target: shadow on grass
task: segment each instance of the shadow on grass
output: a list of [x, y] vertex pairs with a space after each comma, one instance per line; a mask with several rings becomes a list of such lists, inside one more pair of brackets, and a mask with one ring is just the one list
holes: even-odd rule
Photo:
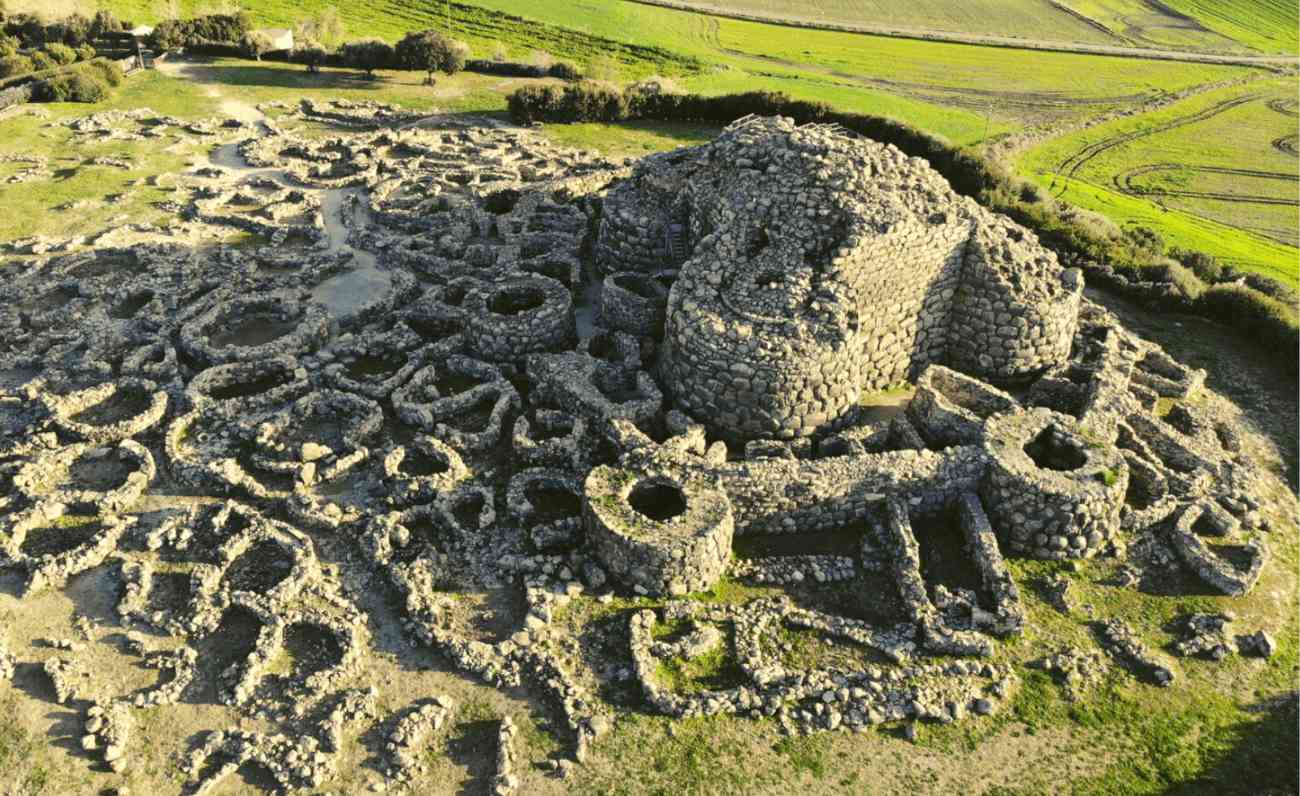
[[1300, 746], [1300, 715], [1296, 692], [1248, 708], [1251, 712], [1264, 713], [1264, 718], [1258, 722], [1244, 722], [1237, 728], [1235, 744], [1219, 761], [1195, 781], [1175, 786], [1165, 791], [1163, 796], [1278, 796], [1300, 793], [1300, 772], [1298, 768], [1297, 750]]
[[423, 73], [377, 74], [371, 77], [360, 71], [344, 69], [323, 69], [317, 72], [310, 72], [304, 67], [291, 64], [217, 61], [197, 58], [174, 62], [184, 72], [184, 77], [201, 85], [249, 86], [294, 89], [383, 91], [397, 88], [430, 89], [423, 81]]

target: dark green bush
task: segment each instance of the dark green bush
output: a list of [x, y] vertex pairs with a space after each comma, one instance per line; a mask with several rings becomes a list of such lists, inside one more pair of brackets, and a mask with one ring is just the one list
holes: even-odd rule
[[546, 73], [551, 77], [569, 81], [575, 81], [582, 78], [582, 73], [576, 64], [568, 61], [561, 60], [552, 64], [547, 68]]
[[109, 88], [104, 81], [91, 74], [81, 71], [76, 71], [55, 76], [42, 83], [38, 89], [34, 99], [44, 102], [84, 102], [89, 103], [100, 102], [108, 96]]
[[330, 53], [318, 42], [310, 38], [295, 42], [295, 48], [290, 55], [290, 61], [308, 66], [308, 71], [315, 72], [328, 60]]
[[150, 38], [151, 47], [162, 50], [169, 50], [201, 44], [214, 43], [238, 44], [251, 29], [251, 19], [244, 11], [236, 14], [213, 14], [182, 20], [164, 20], [156, 26]]
[[1182, 249], [1178, 247], [1171, 247], [1168, 252], [1169, 256], [1177, 260], [1183, 265], [1191, 269], [1202, 281], [1211, 284], [1224, 280], [1224, 267], [1213, 257], [1202, 252]]
[[90, 35], [92, 39], [101, 37], [108, 33], [115, 33], [124, 30], [124, 26], [112, 12], [100, 10], [95, 15], [91, 22]]
[[65, 66], [74, 63], [77, 59], [77, 54], [75, 50], [67, 45], [55, 42], [45, 45], [44, 51], [58, 66]]
[[1242, 276], [1249, 287], [1290, 306], [1296, 306], [1300, 301], [1300, 297], [1294, 289], [1272, 278], [1257, 273], [1248, 273]]
[[1181, 296], [1188, 301], [1193, 301], [1200, 297], [1207, 287], [1190, 269], [1169, 258], [1161, 258], [1153, 264], [1143, 270], [1151, 281], [1161, 282], [1173, 285]]

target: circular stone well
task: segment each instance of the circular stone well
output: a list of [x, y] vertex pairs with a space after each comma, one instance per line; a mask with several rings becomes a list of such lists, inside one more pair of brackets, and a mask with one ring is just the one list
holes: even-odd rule
[[710, 588], [721, 577], [730, 556], [734, 525], [730, 502], [723, 490], [702, 474], [643, 473], [604, 465], [591, 471], [584, 484], [583, 515], [588, 540], [598, 559], [612, 576], [642, 593], [653, 595], [678, 595]]
[[1119, 531], [1119, 514], [1130, 477], [1127, 465], [1118, 449], [1093, 444], [1081, 435], [1075, 419], [1042, 407], [1024, 411], [1010, 411], [992, 416], [985, 425], [985, 450], [991, 462], [980, 491], [991, 521], [1009, 552], [1051, 559], [1092, 557]]

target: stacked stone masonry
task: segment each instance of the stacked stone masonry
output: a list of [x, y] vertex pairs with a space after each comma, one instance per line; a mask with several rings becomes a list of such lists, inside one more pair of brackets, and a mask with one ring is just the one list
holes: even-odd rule
[[[477, 681], [544, 700], [562, 749], [546, 760], [520, 720], [495, 724], [496, 766], [485, 778], [494, 792], [529, 792], [540, 776], [568, 777], [627, 711], [768, 717], [789, 734], [968, 719], [1001, 710], [1017, 689], [1017, 646], [1001, 644], [1032, 621], [1008, 558], [1115, 557], [1116, 587], [1178, 587], [1237, 596], [1270, 579], [1268, 475], [1252, 462], [1260, 447], [1250, 427], [1190, 369], [1081, 296], [1082, 283], [1025, 231], [957, 196], [924, 163], [830, 127], [746, 118], [709, 144], [621, 164], [557, 148], [535, 133], [452, 116], [423, 119], [369, 103], [307, 102], [259, 128], [108, 111], [71, 124], [72, 136], [157, 138], [164, 129], [216, 145], [212, 161], [173, 177], [174, 229], [132, 225], [73, 240], [34, 239], [1, 245], [9, 275], [0, 291], [0, 565], [22, 575], [21, 595], [112, 583], [116, 611], [78, 620], [79, 639], [20, 646], [21, 633], [0, 639], [0, 679], [40, 670], [66, 705], [88, 706], [81, 748], [113, 771], [136, 765], [143, 714], [211, 701], [246, 724], [197, 736], [183, 756], [187, 793], [216, 792], [246, 764], [262, 768], [280, 790], [336, 790], [342, 751], [363, 736], [378, 753], [356, 770], [371, 789], [430, 781], [429, 753], [485, 703], [407, 695], [364, 667], [378, 644], [406, 665], [431, 651]], [[1168, 682], [1176, 668], [1137, 642], [1148, 634], [1095, 615], [1098, 647], [1146, 683]], [[1231, 639], [1225, 621], [1196, 618], [1179, 650], [1209, 658], [1274, 652], [1273, 625]], [[83, 654], [94, 633], [159, 676], [156, 684], [112, 693]], [[1074, 691], [1100, 678], [1105, 660], [1071, 649], [1042, 661]], [[639, 600], [596, 646], [574, 638], [617, 597]], [[1063, 614], [1095, 610], [1069, 591], [1074, 569], [1062, 566], [1046, 591]], [[673, 682], [704, 656], [722, 656], [730, 682]], [[259, 230], [271, 243], [223, 246], [231, 227]], [[808, 636], [827, 657], [812, 664], [786, 647]], [[329, 135], [296, 135], [294, 124], [334, 125]], [[944, 581], [936, 550], [961, 582]], [[761, 598], [729, 579], [763, 586]]]

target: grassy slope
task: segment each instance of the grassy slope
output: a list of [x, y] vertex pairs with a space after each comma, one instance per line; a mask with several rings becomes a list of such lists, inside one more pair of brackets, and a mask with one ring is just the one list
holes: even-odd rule
[[[1125, 195], [1115, 190], [1111, 177], [1134, 167], [1152, 163], [1191, 163], [1300, 173], [1294, 158], [1276, 152], [1267, 141], [1288, 129], [1295, 131], [1295, 120], [1268, 109], [1263, 101], [1271, 96], [1295, 95], [1297, 85], [1293, 79], [1209, 92], [1145, 116], [1123, 119], [1050, 141], [1028, 153], [1019, 163], [1020, 170], [1046, 187], [1057, 181], [1056, 193], [1069, 202], [1103, 213], [1121, 224], [1143, 224], [1158, 229], [1171, 244], [1202, 250], [1294, 285], [1300, 278], [1297, 269], [1300, 250], [1213, 220], [1218, 203], [1183, 200], [1171, 204], [1195, 209], [1198, 214], [1163, 207], [1151, 199]], [[1204, 109], [1231, 97], [1260, 94], [1261, 100], [1210, 119], [1139, 139], [1107, 151], [1088, 162], [1075, 180], [1063, 182], [1053, 175], [1063, 161], [1086, 146], [1130, 131], [1139, 130]], [[1257, 217], [1285, 225], [1287, 217], [1295, 224], [1295, 208], [1269, 208]], [[1239, 215], [1224, 220], [1239, 220]]]
[[1300, 37], [1297, 32], [1300, 25], [1300, 8], [1294, 0], [1166, 0], [1170, 6], [1195, 19], [1209, 29], [1261, 51], [1295, 54], [1300, 50]]
[[784, 19], [842, 24], [876, 25], [902, 29], [931, 30], [1101, 44], [1116, 43], [1112, 37], [1043, 0], [969, 0], [965, 2], [946, 0], [915, 0], [906, 4], [890, 0], [688, 0], [692, 6]]
[[896, 81], [971, 90], [1026, 93], [1051, 92], [1066, 100], [1124, 96], [1155, 91], [1171, 91], [1244, 73], [1240, 68], [1142, 60], [872, 37], [828, 31], [801, 31], [797, 37], [780, 27], [726, 19], [718, 24], [721, 47], [795, 61], [811, 61], [846, 73]]
[[[36, 234], [69, 235], [102, 230], [111, 226], [114, 220], [149, 221], [162, 215], [150, 205], [169, 196], [162, 188], [130, 186], [138, 178], [181, 169], [187, 159], [181, 154], [160, 149], [156, 143], [109, 141], [71, 144], [72, 132], [51, 123], [88, 114], [86, 105], [69, 103], [40, 105], [50, 114], [47, 120], [28, 114], [3, 121], [0, 152], [44, 155], [50, 158], [54, 178], [14, 184], [0, 184], [0, 205], [6, 212], [0, 214], [0, 241]], [[161, 114], [198, 118], [215, 113], [217, 105], [197, 87], [152, 72], [129, 79], [111, 99], [94, 110], [151, 108]], [[109, 195], [130, 193], [128, 200], [111, 204], [99, 204], [93, 208], [59, 211], [51, 208], [82, 200], [100, 200]], [[131, 160], [133, 170], [86, 164], [94, 157], [117, 157]]]

